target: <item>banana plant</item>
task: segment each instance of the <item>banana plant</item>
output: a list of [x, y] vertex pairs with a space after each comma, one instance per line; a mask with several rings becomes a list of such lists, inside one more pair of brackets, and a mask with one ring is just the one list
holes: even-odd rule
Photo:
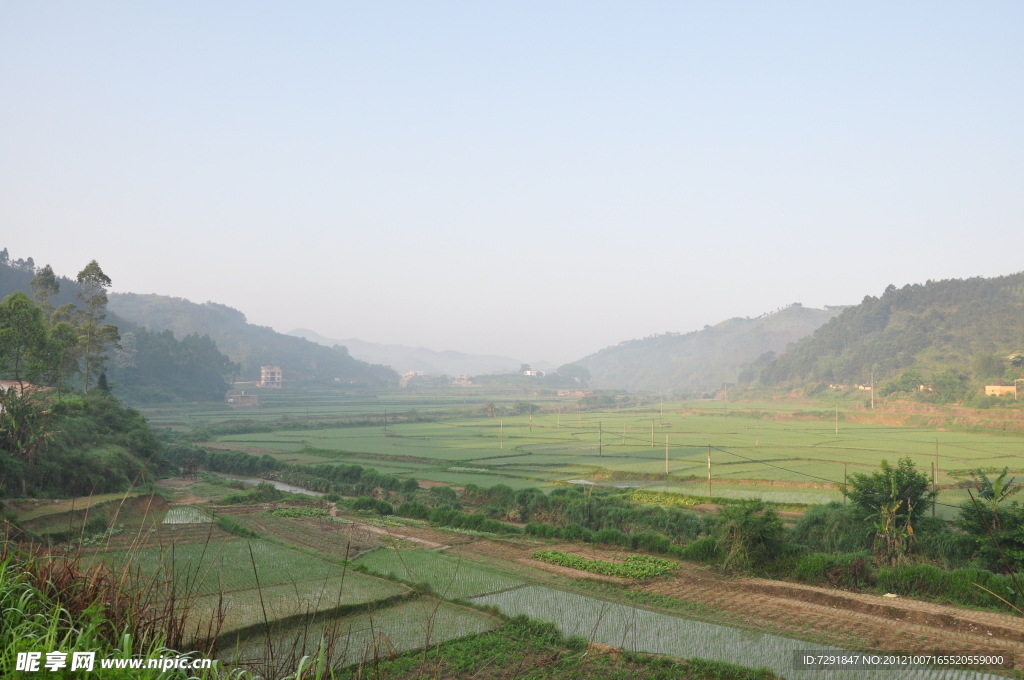
[[1008, 467], [1004, 467], [1000, 475], [994, 479], [990, 479], [984, 471], [980, 468], [970, 472], [978, 491], [978, 497], [984, 500], [988, 505], [993, 517], [993, 529], [999, 529], [998, 504], [1024, 489], [1024, 483], [1016, 482], [1016, 477], [1011, 477], [1008, 481], [1006, 478], [1008, 474]]

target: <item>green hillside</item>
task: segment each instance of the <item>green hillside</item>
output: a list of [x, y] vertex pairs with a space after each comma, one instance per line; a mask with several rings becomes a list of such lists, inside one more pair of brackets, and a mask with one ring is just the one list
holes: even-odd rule
[[[217, 347], [209, 337], [195, 334], [176, 337], [171, 332], [153, 333], [113, 313], [108, 308], [104, 322], [116, 326], [120, 335], [119, 346], [111, 349], [104, 369], [111, 387], [115, 394], [133, 404], [168, 402], [176, 400], [199, 401], [221, 400], [229, 386], [228, 382], [240, 370]], [[0, 253], [0, 301], [18, 290], [33, 296], [31, 283], [37, 272], [32, 258], [10, 260], [4, 248]], [[81, 304], [76, 296], [81, 288], [75, 280], [57, 276], [59, 291], [48, 300], [52, 308]]]
[[1001, 277], [942, 280], [901, 287], [888, 286], [881, 297], [866, 296], [860, 305], [849, 308], [767, 366], [760, 377], [765, 385], [802, 384], [811, 381], [823, 383], [867, 383], [873, 369], [876, 385], [910, 371], [903, 379], [883, 386], [887, 391], [920, 391], [920, 385], [947, 392], [945, 401], [956, 400], [983, 384], [1011, 383], [1021, 372], [1019, 353], [1024, 353], [1024, 272]]
[[351, 357], [344, 347], [329, 348], [300, 338], [278, 333], [270, 328], [250, 324], [243, 313], [230, 307], [212, 302], [197, 304], [184, 299], [150, 294], [123, 293], [110, 295], [110, 308], [119, 315], [153, 331], [169, 330], [179, 337], [191, 334], [209, 335], [220, 350], [240, 365], [241, 380], [259, 380], [260, 365], [281, 365], [286, 381], [309, 380], [323, 383], [375, 387], [397, 385], [399, 376], [389, 367], [369, 364]]
[[674, 391], [679, 394], [689, 394], [718, 391], [726, 383], [749, 383], [756, 378], [759, 367], [786, 349], [787, 345], [808, 335], [839, 312], [839, 308], [820, 310], [795, 305], [755, 319], [734, 318], [702, 330], [684, 334], [670, 333], [625, 342], [609, 347], [576, 362], [591, 371], [590, 385], [598, 388], [661, 391]]

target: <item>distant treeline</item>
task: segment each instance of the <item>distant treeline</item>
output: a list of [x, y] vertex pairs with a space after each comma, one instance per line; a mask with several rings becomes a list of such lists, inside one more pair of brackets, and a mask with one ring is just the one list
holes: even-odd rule
[[293, 464], [277, 460], [268, 455], [258, 457], [242, 452], [207, 451], [201, 448], [178, 445], [169, 448], [167, 458], [170, 463], [180, 467], [189, 459], [211, 471], [274, 480], [322, 493], [333, 493], [349, 496], [361, 496], [370, 494], [378, 488], [390, 491], [414, 490], [419, 488], [415, 479], [402, 480], [392, 475], [385, 475], [358, 465], [339, 465], [325, 464], [313, 465]]
[[[209, 441], [218, 436], [267, 433], [279, 431], [325, 430], [353, 427], [383, 426], [385, 418], [381, 415], [374, 415], [324, 421], [314, 421], [296, 420], [286, 416], [278, 420], [260, 422], [252, 421], [236, 422], [205, 426], [195, 429], [188, 436], [188, 440], [196, 442]], [[437, 419], [414, 410], [403, 414], [389, 412], [386, 423], [405, 422], [431, 422]]]

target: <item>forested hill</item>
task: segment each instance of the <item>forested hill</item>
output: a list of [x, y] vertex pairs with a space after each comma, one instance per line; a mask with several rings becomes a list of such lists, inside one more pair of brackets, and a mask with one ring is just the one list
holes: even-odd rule
[[[238, 368], [226, 355], [222, 354], [212, 340], [195, 334], [175, 337], [171, 332], [150, 332], [108, 310], [104, 322], [118, 327], [121, 348], [113, 350], [104, 370], [115, 394], [133, 404], [166, 402], [175, 400], [202, 401], [221, 400]], [[0, 301], [17, 290], [32, 295], [31, 282], [37, 271], [32, 258], [10, 260], [4, 248], [0, 253]], [[57, 279], [60, 291], [49, 299], [54, 307], [80, 304], [76, 296], [81, 289], [75, 280], [62, 276]]]
[[821, 310], [794, 305], [777, 312], [754, 319], [736, 318], [686, 334], [669, 333], [625, 342], [609, 347], [576, 362], [591, 372], [591, 386], [609, 389], [671, 390], [681, 394], [716, 392], [726, 383], [750, 383], [756, 378], [758, 369], [793, 342], [808, 335], [839, 312], [839, 308]]
[[761, 376], [761, 382], [770, 385], [811, 381], [847, 383], [868, 381], [873, 367], [876, 383], [893, 377], [902, 370], [913, 369], [932, 374], [950, 370], [983, 381], [1002, 379], [1007, 357], [1024, 351], [1024, 276], [1024, 272], [1002, 277], [943, 280], [905, 286], [899, 289], [890, 285], [880, 297], [866, 296], [860, 305], [849, 308], [767, 366]]
[[211, 302], [196, 304], [185, 299], [149, 294], [120, 293], [110, 295], [110, 308], [122, 317], [156, 331], [169, 329], [179, 336], [195, 333], [211, 336], [220, 350], [241, 366], [241, 380], [259, 380], [261, 365], [281, 365], [285, 380], [310, 380], [327, 383], [340, 383], [372, 387], [397, 385], [399, 376], [390, 368], [353, 359], [343, 347], [330, 348], [299, 338], [278, 333], [270, 328], [250, 324], [243, 313], [227, 306]]

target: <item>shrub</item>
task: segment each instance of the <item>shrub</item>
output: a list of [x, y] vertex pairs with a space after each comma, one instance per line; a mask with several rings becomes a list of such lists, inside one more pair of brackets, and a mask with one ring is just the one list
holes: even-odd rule
[[518, 534], [522, 531], [517, 527], [488, 518], [482, 514], [476, 513], [464, 513], [447, 506], [435, 508], [430, 512], [429, 521], [438, 525], [498, 534]]
[[[1024, 507], [1016, 501], [1000, 503], [992, 499], [979, 498], [978, 507], [969, 501], [962, 503], [957, 525], [973, 539], [976, 556], [982, 566], [995, 571], [1006, 572], [1008, 568], [1001, 557], [1005, 556], [1014, 572], [1024, 570]], [[996, 549], [989, 534], [990, 529], [1001, 549], [1002, 555]], [[977, 471], [983, 476], [983, 471]]]
[[531, 522], [526, 525], [525, 530], [525, 534], [543, 538], [560, 538], [562, 534], [561, 530], [550, 524], [539, 522]]
[[785, 530], [782, 521], [773, 510], [767, 509], [761, 501], [744, 501], [724, 507], [719, 516], [719, 522], [715, 536], [720, 555], [726, 568], [741, 570], [762, 567], [774, 559], [780, 551]]
[[635, 550], [644, 550], [662, 554], [667, 553], [671, 550], [672, 546], [671, 542], [665, 537], [655, 532], [644, 532], [630, 536], [630, 547]]
[[808, 548], [813, 552], [834, 554], [843, 553], [852, 553], [868, 550], [874, 537], [874, 527], [860, 519], [854, 506], [845, 506], [841, 503], [833, 501], [827, 504], [814, 506], [808, 510], [792, 529], [790, 536], [792, 541]]
[[421, 503], [410, 501], [405, 501], [398, 506], [395, 514], [402, 517], [417, 519], [428, 519], [430, 514], [430, 509]]
[[877, 586], [883, 591], [910, 596], [918, 596], [954, 604], [997, 608], [1009, 610], [1009, 606], [981, 588], [989, 590], [1019, 607], [1023, 599], [1014, 594], [1012, 582], [1009, 578], [988, 571], [975, 569], [960, 569], [952, 571], [944, 571], [934, 565], [913, 565], [884, 568], [879, 571]]
[[246, 492], [230, 495], [223, 498], [220, 502], [226, 504], [244, 504], [267, 503], [279, 501], [287, 495], [283, 492], [279, 490], [272, 484], [264, 481], [259, 483], [257, 486]]
[[447, 486], [436, 486], [431, 488], [429, 492], [431, 496], [436, 499], [439, 504], [446, 504], [454, 506], [458, 501], [458, 496], [454, 490]]
[[673, 553], [681, 559], [700, 562], [713, 563], [719, 561], [719, 550], [717, 542], [715, 538], [711, 536], [705, 536], [681, 548], [673, 550]]
[[614, 529], [603, 529], [594, 534], [591, 542], [609, 545], [630, 546], [630, 537], [618, 530]]
[[[915, 526], [914, 552], [942, 565], [948, 570], [979, 565], [971, 563], [975, 556], [976, 542], [974, 536], [952, 530], [946, 522], [938, 518], [922, 517]], [[984, 549], [991, 548], [992, 542], [982, 542], [983, 549], [978, 551], [982, 565], [994, 571], [1001, 572], [1006, 569], [1000, 559], [995, 562], [987, 562], [984, 558]], [[1013, 540], [1011, 538], [1005, 542], [1000, 539], [1000, 544], [1007, 556], [1011, 558]], [[985, 539], [989, 538], [985, 532]]]
[[389, 515], [394, 514], [394, 509], [392, 505], [386, 501], [366, 496], [356, 499], [352, 506], [352, 509], [358, 511], [366, 510], [375, 512], [381, 515]]
[[834, 555], [815, 553], [803, 555], [790, 574], [794, 579], [808, 583], [850, 588], [863, 588], [873, 583], [877, 577], [873, 570], [868, 552]]
[[591, 542], [593, 537], [593, 532], [585, 527], [575, 524], [570, 524], [562, 530], [562, 538], [569, 540], [580, 540], [584, 542]]

